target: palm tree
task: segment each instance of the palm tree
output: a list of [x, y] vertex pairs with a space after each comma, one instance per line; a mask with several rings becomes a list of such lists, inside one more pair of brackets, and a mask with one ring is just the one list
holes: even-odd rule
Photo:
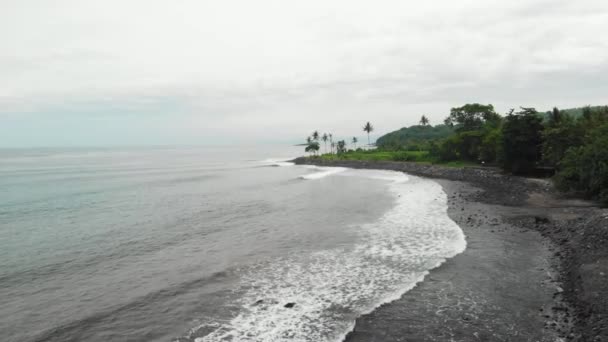
[[356, 146], [356, 145], [358, 141], [359, 140], [355, 137], [352, 138], [352, 142], [354, 145], [354, 146], [355, 151], [357, 147]]
[[310, 144], [312, 142], [312, 138], [309, 136], [306, 138], [307, 144]]
[[424, 115], [423, 114], [420, 120], [420, 125], [425, 126], [426, 126], [430, 123], [429, 122], [428, 118]]
[[333, 141], [333, 134], [331, 133], [329, 133], [329, 138], [330, 142], [331, 152], [333, 155], [333, 150], [335, 146], [334, 142]]
[[319, 139], [319, 132], [315, 130], [312, 134], [312, 138], [314, 141], [318, 141]]
[[333, 155], [333, 151], [336, 146], [336, 143], [332, 141], [330, 144], [331, 150]]
[[327, 133], [324, 133], [321, 139], [323, 140], [325, 146], [324, 147], [325, 153], [327, 153], [327, 142], [329, 138], [329, 137]]
[[346, 144], [344, 140], [339, 140], [337, 144], [337, 154], [341, 154], [345, 152], [346, 152]]
[[370, 134], [374, 129], [370, 122], [367, 122], [363, 128], [363, 131], [367, 132], [368, 140], [368, 146], [372, 145], [370, 143], [369, 133]]

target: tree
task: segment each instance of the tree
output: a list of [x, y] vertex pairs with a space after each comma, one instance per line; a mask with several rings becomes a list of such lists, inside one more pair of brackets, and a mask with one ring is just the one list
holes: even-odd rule
[[543, 139], [542, 150], [542, 158], [544, 163], [559, 168], [559, 163], [564, 157], [568, 149], [572, 147], [577, 147], [584, 144], [585, 128], [581, 121], [576, 121], [568, 115], [564, 115], [560, 114], [559, 119], [555, 121], [555, 117], [550, 118], [548, 127], [545, 128], [542, 134]]
[[331, 133], [329, 133], [329, 137], [331, 153], [333, 154], [333, 152], [335, 145], [333, 141], [333, 134]]
[[429, 125], [429, 121], [428, 118], [424, 115], [423, 114], [420, 120], [420, 124], [421, 126], [425, 126]]
[[327, 152], [327, 142], [329, 138], [328, 134], [326, 133], [324, 133], [322, 137], [322, 139], [324, 143], [324, 148], [326, 154]]
[[333, 153], [333, 152], [336, 147], [336, 143], [332, 141], [330, 144], [332, 155]]
[[305, 152], [307, 152], [315, 154], [317, 153], [320, 147], [319, 143], [315, 141], [311, 141], [307, 146], [305, 149]]
[[314, 141], [318, 141], [320, 136], [318, 131], [315, 130], [312, 134], [312, 138]]
[[549, 125], [551, 126], [555, 126], [559, 125], [562, 119], [562, 115], [560, 111], [557, 107], [554, 107], [552, 111], [550, 112], [549, 117]]
[[605, 123], [590, 130], [586, 136], [584, 145], [568, 149], [563, 159], [560, 163], [560, 169], [555, 177], [555, 183], [559, 189], [566, 191], [576, 191], [581, 192], [587, 196], [593, 198], [599, 198], [604, 204], [608, 205], [608, 147], [608, 120]]
[[372, 144], [370, 144], [370, 139], [369, 135], [374, 129], [370, 122], [367, 122], [363, 128], [363, 131], [367, 132], [368, 140], [368, 146]]
[[310, 144], [312, 141], [312, 139], [309, 135], [306, 139], [307, 144]]
[[503, 165], [506, 171], [510, 171], [515, 174], [524, 174], [533, 171], [541, 157], [542, 137], [542, 129], [543, 131], [542, 119], [534, 108], [526, 108], [522, 107], [519, 112], [507, 116], [503, 125], [503, 148], [504, 156]]
[[494, 111], [494, 107], [490, 104], [486, 105], [475, 103], [472, 104], [466, 104], [461, 107], [456, 107], [451, 109], [450, 114], [444, 121], [446, 125], [452, 126], [457, 125], [457, 130], [462, 131], [479, 130], [486, 121], [492, 123], [500, 121], [500, 116]]
[[346, 144], [344, 140], [339, 140], [337, 144], [337, 154], [341, 154], [345, 152], [346, 152]]
[[354, 147], [355, 151], [357, 147], [356, 146], [356, 145], [358, 141], [359, 140], [355, 137], [353, 137], [352, 140], [353, 146], [354, 144]]

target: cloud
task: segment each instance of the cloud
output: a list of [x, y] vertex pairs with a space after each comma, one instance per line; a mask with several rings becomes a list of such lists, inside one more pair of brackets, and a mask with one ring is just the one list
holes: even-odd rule
[[[422, 113], [430, 117], [432, 122], [440, 122], [452, 106], [474, 101], [494, 104], [502, 112], [522, 104], [545, 109], [554, 105], [565, 107], [605, 102], [605, 80], [608, 75], [608, 42], [602, 36], [608, 29], [608, 3], [601, 0], [534, 0], [406, 1], [388, 0], [377, 3], [347, 0], [290, 2], [276, 0], [242, 1], [103, 1], [64, 0], [51, 2], [8, 1], [0, 15], [0, 39], [3, 43], [0, 65], [0, 135], [18, 120], [22, 131], [44, 120], [71, 123], [87, 130], [89, 120], [105, 120], [105, 134], [117, 126], [142, 130], [136, 140], [116, 133], [105, 142], [102, 133], [96, 142], [172, 143], [184, 141], [204, 143], [218, 138], [197, 133], [207, 127], [223, 139], [261, 139], [271, 128], [278, 140], [296, 139], [314, 129], [327, 130], [346, 135], [359, 134], [361, 122], [372, 120], [380, 133], [417, 122]], [[156, 121], [160, 127], [146, 132], [141, 122]], [[28, 143], [12, 131], [10, 145]], [[35, 140], [39, 144], [59, 144], [51, 138]], [[73, 138], [73, 144], [86, 143], [86, 135]], [[167, 127], [167, 134], [157, 134], [162, 127]]]

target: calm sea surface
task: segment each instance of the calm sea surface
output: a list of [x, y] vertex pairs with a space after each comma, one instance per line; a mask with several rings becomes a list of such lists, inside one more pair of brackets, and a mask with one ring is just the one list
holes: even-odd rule
[[27, 150], [0, 150], [0, 341], [340, 341], [353, 325], [355, 318], [404, 293], [424, 277], [427, 271], [466, 248], [463, 233], [447, 216], [446, 196], [439, 185], [431, 181], [394, 172], [296, 166], [282, 161], [302, 154], [299, 147], [264, 147], [248, 148], [198, 148]]

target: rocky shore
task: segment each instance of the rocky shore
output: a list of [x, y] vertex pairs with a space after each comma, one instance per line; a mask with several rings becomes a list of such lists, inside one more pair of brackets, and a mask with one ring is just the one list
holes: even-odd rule
[[461, 227], [467, 236], [469, 246], [465, 252], [432, 271], [425, 281], [396, 301], [383, 306], [358, 320], [354, 331], [347, 337], [347, 341], [545, 341], [608, 341], [608, 211], [588, 202], [563, 197], [554, 191], [549, 181], [504, 175], [497, 169], [478, 167], [455, 168], [404, 162], [330, 161], [313, 158], [297, 158], [295, 164], [306, 164], [401, 171], [413, 175], [438, 179], [449, 197], [449, 214]]

